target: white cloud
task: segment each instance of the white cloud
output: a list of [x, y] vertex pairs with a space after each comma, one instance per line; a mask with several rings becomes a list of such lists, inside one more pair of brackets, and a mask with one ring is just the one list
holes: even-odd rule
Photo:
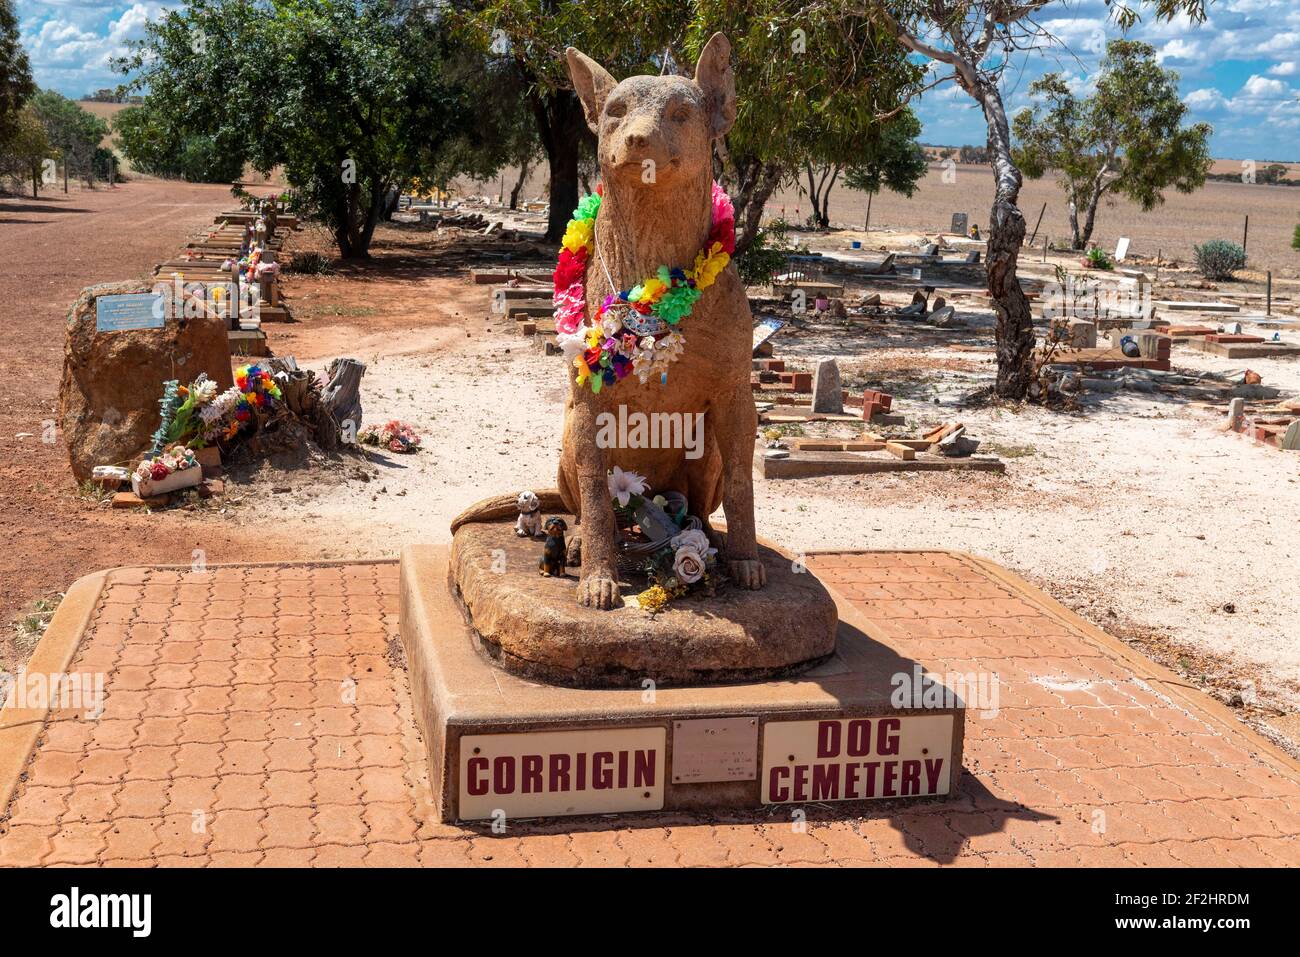
[[130, 4], [86, 4], [73, 0], [35, 4], [29, 0], [22, 6], [36, 15], [24, 22], [22, 41], [28, 52], [35, 78], [39, 85], [56, 88], [70, 96], [80, 96], [96, 88], [115, 85], [124, 79], [111, 69], [112, 60], [128, 53], [128, 41], [143, 37], [145, 24], [176, 5], [141, 0]]
[[1226, 104], [1227, 100], [1220, 91], [1214, 88], [1203, 88], [1192, 91], [1183, 98], [1183, 102], [1190, 108], [1196, 110], [1206, 110], [1215, 109]]
[[1168, 60], [1190, 60], [1197, 59], [1201, 53], [1201, 45], [1199, 41], [1191, 41], [1180, 38], [1175, 38], [1164, 44], [1157, 52], [1157, 60], [1162, 63]]
[[1280, 80], [1270, 79], [1257, 75], [1252, 75], [1243, 86], [1239, 95], [1254, 99], [1275, 99], [1284, 95], [1287, 91], [1287, 85]]
[[1273, 76], [1289, 76], [1296, 75], [1300, 70], [1296, 61], [1284, 61], [1275, 64], [1266, 71]]

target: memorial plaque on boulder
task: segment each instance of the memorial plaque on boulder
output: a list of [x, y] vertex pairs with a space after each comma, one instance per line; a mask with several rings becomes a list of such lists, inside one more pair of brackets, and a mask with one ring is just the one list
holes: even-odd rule
[[100, 331], [98, 301], [105, 296], [146, 296], [153, 291], [143, 282], [131, 281], [93, 286], [84, 290], [70, 311], [66, 331], [64, 368], [60, 389], [60, 426], [67, 444], [72, 472], [79, 482], [89, 478], [95, 465], [127, 465], [150, 445], [150, 437], [159, 424], [159, 402], [164, 382], [174, 379], [189, 383], [204, 372], [223, 390], [234, 384], [224, 321], [220, 317], [186, 316], [167, 318], [159, 327]]
[[812, 412], [819, 413], [843, 414], [843, 396], [841, 386], [841, 379], [836, 360], [832, 358], [826, 358], [819, 361], [815, 371]]

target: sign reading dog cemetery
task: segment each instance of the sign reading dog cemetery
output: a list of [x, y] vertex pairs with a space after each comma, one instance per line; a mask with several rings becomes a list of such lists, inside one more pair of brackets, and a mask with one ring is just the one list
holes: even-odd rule
[[666, 729], [660, 728], [616, 728], [584, 731], [512, 733], [462, 736], [459, 743], [459, 818], [463, 820], [493, 818], [503, 814], [509, 818], [657, 810], [664, 806]]
[[96, 299], [96, 332], [104, 332], [163, 328], [166, 314], [166, 304], [163, 296], [151, 293], [138, 294], [112, 295], [101, 296]]
[[952, 715], [917, 716], [768, 722], [764, 727], [762, 803], [773, 804], [946, 795], [950, 787], [953, 722]]

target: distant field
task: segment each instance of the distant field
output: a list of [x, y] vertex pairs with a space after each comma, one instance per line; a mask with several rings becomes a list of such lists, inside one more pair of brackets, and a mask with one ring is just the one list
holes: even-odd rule
[[[93, 114], [106, 120], [111, 126], [113, 116], [131, 104], [80, 100], [78, 104], [84, 109]], [[112, 148], [113, 137], [111, 133], [101, 141], [101, 145], [108, 148]]]
[[[1093, 241], [1110, 250], [1121, 235], [1130, 237], [1132, 254], [1191, 260], [1194, 245], [1219, 237], [1241, 243], [1245, 216], [1250, 216], [1247, 250], [1251, 269], [1273, 269], [1279, 276], [1300, 276], [1300, 253], [1289, 248], [1293, 232], [1300, 219], [1300, 187], [1252, 185], [1211, 181], [1190, 196], [1168, 190], [1165, 203], [1149, 213], [1121, 198], [1099, 208]], [[971, 222], [985, 228], [993, 196], [992, 172], [988, 166], [957, 166], [954, 183], [943, 183], [941, 167], [934, 165], [911, 200], [885, 191], [872, 201], [872, 228], [890, 226], [905, 230], [934, 232], [949, 227], [952, 212], [968, 212]], [[1066, 198], [1052, 178], [1025, 182], [1020, 202], [1031, 232], [1044, 203], [1048, 204], [1038, 236], [1065, 243], [1070, 236]], [[831, 221], [861, 228], [866, 211], [866, 195], [836, 187], [830, 196]], [[809, 213], [808, 201], [792, 191], [776, 195], [768, 206], [769, 215], [777, 215], [784, 203], [788, 219], [794, 220], [797, 205], [802, 217]]]

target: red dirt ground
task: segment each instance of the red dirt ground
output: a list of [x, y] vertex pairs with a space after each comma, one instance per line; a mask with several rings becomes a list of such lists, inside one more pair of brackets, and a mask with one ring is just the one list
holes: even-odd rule
[[[297, 557], [299, 545], [260, 537], [252, 540], [199, 515], [177, 511], [147, 515], [105, 510], [77, 493], [61, 437], [51, 444], [41, 441], [47, 422], [57, 422], [66, 312], [84, 285], [150, 274], [155, 264], [179, 250], [189, 236], [233, 203], [228, 187], [137, 179], [117, 187], [50, 193], [39, 199], [0, 198], [0, 326], [5, 333], [0, 391], [0, 541], [0, 626], [8, 639], [8, 623], [34, 599], [65, 589], [77, 577], [98, 569], [126, 564], [191, 562], [194, 549], [203, 549], [209, 562]], [[14, 650], [7, 640], [0, 641], [0, 665], [12, 660]]]

